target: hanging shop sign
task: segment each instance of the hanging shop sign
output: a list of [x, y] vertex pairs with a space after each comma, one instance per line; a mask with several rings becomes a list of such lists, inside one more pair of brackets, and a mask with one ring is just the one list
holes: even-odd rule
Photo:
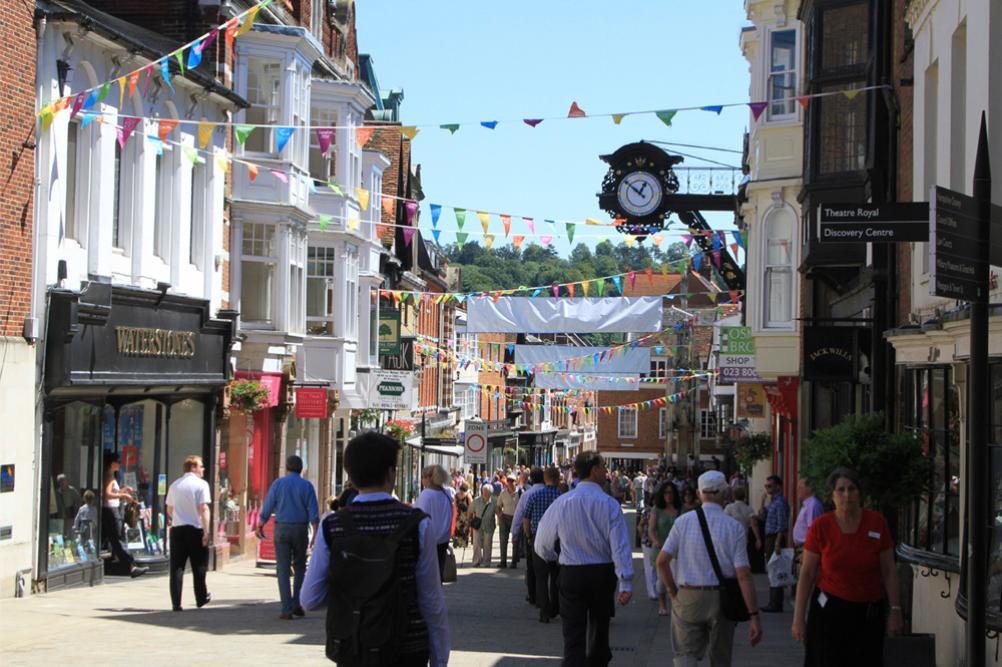
[[755, 344], [750, 327], [720, 327], [720, 351], [718, 359], [720, 372], [717, 383], [723, 385], [728, 385], [740, 381], [750, 381], [760, 379], [756, 370]]
[[467, 464], [487, 464], [487, 446], [489, 434], [489, 424], [486, 422], [476, 422], [468, 421], [465, 423], [464, 442], [464, 462]]
[[414, 372], [414, 338], [400, 338], [399, 353], [384, 355], [380, 353], [380, 365], [382, 369], [389, 371], [401, 371]]
[[767, 403], [766, 387], [761, 384], [738, 384], [736, 387], [736, 396], [737, 402], [735, 414], [738, 419], [756, 419], [765, 417], [765, 407]]
[[414, 375], [410, 372], [398, 371], [377, 370], [371, 372], [372, 377], [370, 386], [369, 407], [379, 409], [402, 410], [408, 410], [412, 408], [412, 400]]
[[401, 342], [400, 319], [400, 312], [396, 310], [381, 311], [379, 313], [378, 331], [379, 355], [396, 355], [400, 354]]
[[979, 221], [978, 204], [976, 200], [961, 193], [939, 187], [930, 188], [932, 206], [929, 241], [930, 263], [930, 294], [938, 296], [975, 302], [986, 300], [988, 293], [988, 264], [980, 260]]
[[806, 326], [804, 330], [803, 343], [803, 376], [805, 380], [818, 381], [843, 381], [856, 382], [859, 377], [860, 340], [869, 334], [869, 330], [858, 327]]
[[906, 202], [902, 203], [822, 203], [819, 208], [818, 223], [818, 242], [823, 243], [869, 242], [884, 243], [911, 242], [927, 242], [929, 235], [929, 204], [925, 202]]
[[298, 387], [295, 389], [296, 405], [295, 413], [297, 418], [309, 418], [326, 419], [328, 416], [327, 407], [328, 409], [327, 391], [327, 387]]

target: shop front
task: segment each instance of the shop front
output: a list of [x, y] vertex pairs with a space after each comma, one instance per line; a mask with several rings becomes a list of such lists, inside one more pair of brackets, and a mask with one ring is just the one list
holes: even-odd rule
[[206, 466], [205, 478], [213, 486], [217, 403], [228, 378], [228, 357], [233, 334], [233, 318], [212, 319], [207, 301], [146, 290], [91, 283], [80, 292], [51, 290], [44, 368], [44, 408], [41, 489], [39, 532], [39, 578], [46, 589], [100, 582], [105, 574], [119, 574], [122, 566], [114, 562], [102, 542], [101, 509], [106, 478], [102, 463], [106, 453], [118, 453], [120, 464], [116, 482], [122, 487], [132, 487], [138, 506], [136, 514], [114, 507], [117, 533], [135, 559], [154, 570], [167, 568], [168, 552], [165, 523], [165, 497], [170, 483], [183, 474], [182, 465], [187, 455], [201, 455]]

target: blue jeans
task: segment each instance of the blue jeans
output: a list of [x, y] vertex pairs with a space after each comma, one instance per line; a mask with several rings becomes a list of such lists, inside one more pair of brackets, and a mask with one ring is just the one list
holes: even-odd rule
[[[307, 524], [276, 523], [274, 533], [274, 542], [276, 555], [278, 584], [283, 614], [290, 614], [300, 606], [299, 598], [305, 575], [307, 559], [308, 535]], [[290, 568], [294, 568], [294, 576], [292, 589], [290, 591]]]

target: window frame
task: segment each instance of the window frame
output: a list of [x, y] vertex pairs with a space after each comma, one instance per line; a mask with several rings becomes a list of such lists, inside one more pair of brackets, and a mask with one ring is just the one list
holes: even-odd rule
[[[779, 330], [790, 330], [794, 328], [795, 302], [796, 293], [793, 267], [794, 263], [794, 251], [798, 221], [795, 213], [787, 205], [773, 206], [765, 214], [762, 224], [763, 229], [761, 253], [763, 270], [762, 275], [762, 304], [761, 309], [762, 329]], [[786, 292], [788, 316], [786, 319], [778, 319], [773, 312], [771, 278], [774, 273], [787, 276]], [[773, 234], [774, 223], [779, 223], [779, 216], [786, 216], [789, 227], [789, 234], [785, 239]], [[778, 247], [782, 253], [784, 239], [787, 243], [785, 251], [787, 261], [783, 263], [772, 263], [770, 250], [774, 247]]]
[[[320, 155], [319, 139], [315, 128], [310, 128], [309, 133], [307, 169], [310, 177], [316, 180], [326, 181], [332, 179], [335, 174], [336, 140], [336, 132], [332, 135], [330, 145], [326, 156]], [[338, 108], [310, 107], [310, 123], [314, 126], [323, 126], [328, 123], [332, 128], [338, 126]], [[317, 159], [323, 161], [324, 168], [319, 174], [314, 171], [314, 158], [315, 154]]]
[[359, 247], [352, 243], [345, 242], [344, 247], [345, 295], [345, 311], [344, 328], [342, 335], [346, 338], [357, 338], [358, 326], [358, 296], [359, 290], [358, 283]]
[[667, 437], [668, 433], [667, 411], [668, 411], [666, 407], [661, 407], [659, 410], [659, 437], [662, 441]]
[[[317, 245], [308, 245], [307, 254], [306, 276], [307, 282], [306, 323], [306, 330], [308, 335], [322, 336], [335, 336], [335, 315], [337, 303], [336, 295], [337, 251], [335, 246]], [[324, 280], [324, 314], [320, 315], [311, 314], [309, 297], [311, 281]], [[316, 323], [322, 323], [326, 326], [324, 330], [310, 328]], [[322, 264], [324, 271], [317, 270]], [[322, 250], [322, 258], [318, 257]], [[329, 274], [324, 272], [329, 269]]]
[[[241, 325], [249, 328], [264, 329], [276, 329], [278, 316], [277, 282], [278, 282], [277, 268], [279, 264], [276, 243], [280, 242], [277, 224], [265, 222], [242, 222], [241, 227], [241, 245], [240, 249], [241, 271], [240, 301], [241, 305]], [[245, 270], [248, 263], [260, 264], [266, 266], [271, 273], [271, 281], [270, 294], [266, 294], [268, 301], [268, 318], [263, 320], [255, 319], [250, 321], [245, 317], [243, 308], [248, 292], [246, 288], [247, 283]], [[252, 245], [252, 250], [268, 251], [270, 254], [247, 252], [248, 230], [253, 230], [269, 228], [271, 232], [270, 247]], [[264, 239], [258, 239], [255, 234], [251, 241], [252, 244], [265, 243]]]
[[[774, 26], [767, 30], [767, 46], [764, 56], [764, 69], [765, 93], [764, 98], [767, 102], [765, 121], [772, 124], [777, 124], [800, 121], [800, 112], [796, 98], [801, 85], [799, 77], [802, 65], [801, 50], [801, 33], [799, 27], [786, 25], [784, 26]], [[779, 33], [791, 32], [794, 36], [793, 53], [793, 65], [791, 69], [780, 72], [774, 71], [774, 36]], [[784, 76], [792, 78], [792, 92], [781, 98], [774, 98], [772, 81], [775, 76]], [[783, 99], [787, 100], [788, 111], [780, 114], [774, 114], [773, 109], [776, 99]]]
[[[618, 438], [623, 439], [634, 439], [638, 438], [639, 424], [638, 416], [639, 412], [636, 407], [621, 407], [617, 412], [617, 430]], [[629, 427], [632, 423], [632, 434], [629, 428], [624, 430], [624, 426]], [[624, 419], [624, 415], [631, 415], [632, 419]]]
[[[250, 105], [243, 113], [244, 122], [249, 124], [277, 126], [281, 125], [282, 106], [281, 108], [284, 65], [281, 60], [273, 57], [264, 57], [253, 55], [248, 57], [243, 95]], [[242, 147], [243, 154], [263, 157], [278, 158], [273, 128], [256, 127]], [[260, 81], [252, 90], [251, 85], [251, 74], [261, 77], [267, 73], [267, 68], [274, 66], [277, 73], [274, 80], [277, 84], [276, 96], [270, 103], [258, 101], [258, 95], [266, 97], [268, 93], [261, 85]], [[250, 115], [259, 109], [264, 111], [263, 120]], [[257, 142], [263, 142], [259, 151]]]
[[700, 409], [700, 439], [715, 439], [717, 435], [717, 415], [715, 411], [710, 409]]

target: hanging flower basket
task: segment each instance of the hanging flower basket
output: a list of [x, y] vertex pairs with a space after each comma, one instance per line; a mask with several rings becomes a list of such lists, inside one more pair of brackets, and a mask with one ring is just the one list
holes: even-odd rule
[[414, 424], [412, 420], [402, 419], [394, 419], [387, 422], [385, 428], [386, 433], [391, 437], [402, 443], [414, 433]]
[[254, 380], [243, 379], [232, 381], [229, 386], [231, 408], [247, 413], [267, 408], [269, 400], [269, 389]]

